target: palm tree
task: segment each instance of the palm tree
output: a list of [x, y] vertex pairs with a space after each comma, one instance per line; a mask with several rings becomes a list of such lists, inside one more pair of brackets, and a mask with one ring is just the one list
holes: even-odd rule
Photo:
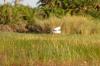
[[7, 0], [4, 0], [4, 4], [7, 4]]
[[38, 4], [39, 3], [41, 3], [40, 6], [45, 6], [43, 5], [51, 4], [49, 3], [53, 0], [39, 0]]
[[38, 4], [39, 3], [41, 3], [40, 6], [44, 6], [48, 5], [50, 7], [54, 7], [52, 8], [57, 7], [65, 8], [66, 6], [66, 2], [67, 4], [66, 0], [39, 0]]
[[21, 0], [15, 0], [15, 5], [18, 5], [20, 1]]

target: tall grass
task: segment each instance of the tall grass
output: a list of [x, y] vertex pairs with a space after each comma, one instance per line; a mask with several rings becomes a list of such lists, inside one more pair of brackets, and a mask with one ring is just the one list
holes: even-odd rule
[[87, 66], [99, 66], [100, 64], [100, 36], [98, 35], [66, 35], [55, 35], [39, 34], [26, 34], [10, 33], [5, 33], [0, 32], [0, 65], [3, 66], [42, 66], [40, 65], [45, 66], [82, 66], [80, 65]]
[[91, 18], [82, 16], [65, 16], [62, 20], [64, 24], [63, 23], [63, 28], [66, 30], [62, 30], [66, 33], [67, 31], [67, 33], [71, 34], [75, 33], [73, 34], [87, 34], [88, 35], [96, 33], [96, 28], [97, 30], [96, 26], [96, 22], [94, 22]]
[[[56, 16], [51, 16], [50, 18], [42, 20], [38, 20], [34, 21], [37, 23], [32, 24], [34, 25], [32, 26], [37, 25], [39, 26], [35, 29], [40, 30], [40, 32], [44, 32], [45, 33], [49, 31], [50, 32], [51, 32], [53, 28], [60, 26], [62, 29], [62, 33], [65, 34], [80, 34], [85, 35], [83, 34], [88, 35], [95, 34], [99, 33], [100, 27], [99, 29], [100, 24], [99, 23], [99, 19], [98, 21], [89, 16], [72, 16], [66, 15], [68, 16], [65, 16], [61, 18], [55, 17]], [[41, 31], [40, 29], [41, 27]]]

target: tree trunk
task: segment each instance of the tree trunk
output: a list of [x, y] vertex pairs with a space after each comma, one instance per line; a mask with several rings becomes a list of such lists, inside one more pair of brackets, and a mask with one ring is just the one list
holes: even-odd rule
[[21, 0], [15, 0], [15, 5], [18, 5], [20, 1]]
[[4, 4], [7, 4], [7, 0], [4, 0]]

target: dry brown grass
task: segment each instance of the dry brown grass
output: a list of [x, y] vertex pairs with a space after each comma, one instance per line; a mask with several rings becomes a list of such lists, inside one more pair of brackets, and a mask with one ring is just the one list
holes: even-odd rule
[[[62, 33], [65, 34], [78, 34], [87, 35], [100, 33], [99, 30], [100, 30], [100, 26], [99, 22], [98, 22], [92, 18], [87, 16], [88, 17], [84, 16], [65, 16], [61, 18], [58, 18], [54, 16], [53, 16], [49, 18], [44, 20], [36, 20], [36, 24], [34, 25], [39, 25], [40, 28], [41, 26], [41, 28], [44, 32], [45, 34], [48, 30], [50, 33], [52, 29], [56, 27], [61, 26], [62, 30]], [[38, 29], [38, 28], [39, 27], [35, 28]]]

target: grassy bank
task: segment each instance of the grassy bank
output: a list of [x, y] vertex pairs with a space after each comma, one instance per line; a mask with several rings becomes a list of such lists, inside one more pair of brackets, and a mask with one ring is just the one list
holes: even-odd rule
[[55, 35], [39, 34], [26, 34], [12, 33], [0, 32], [0, 65], [3, 66], [99, 66], [100, 64], [100, 36], [98, 35], [90, 35], [92, 36], [86, 35]]

